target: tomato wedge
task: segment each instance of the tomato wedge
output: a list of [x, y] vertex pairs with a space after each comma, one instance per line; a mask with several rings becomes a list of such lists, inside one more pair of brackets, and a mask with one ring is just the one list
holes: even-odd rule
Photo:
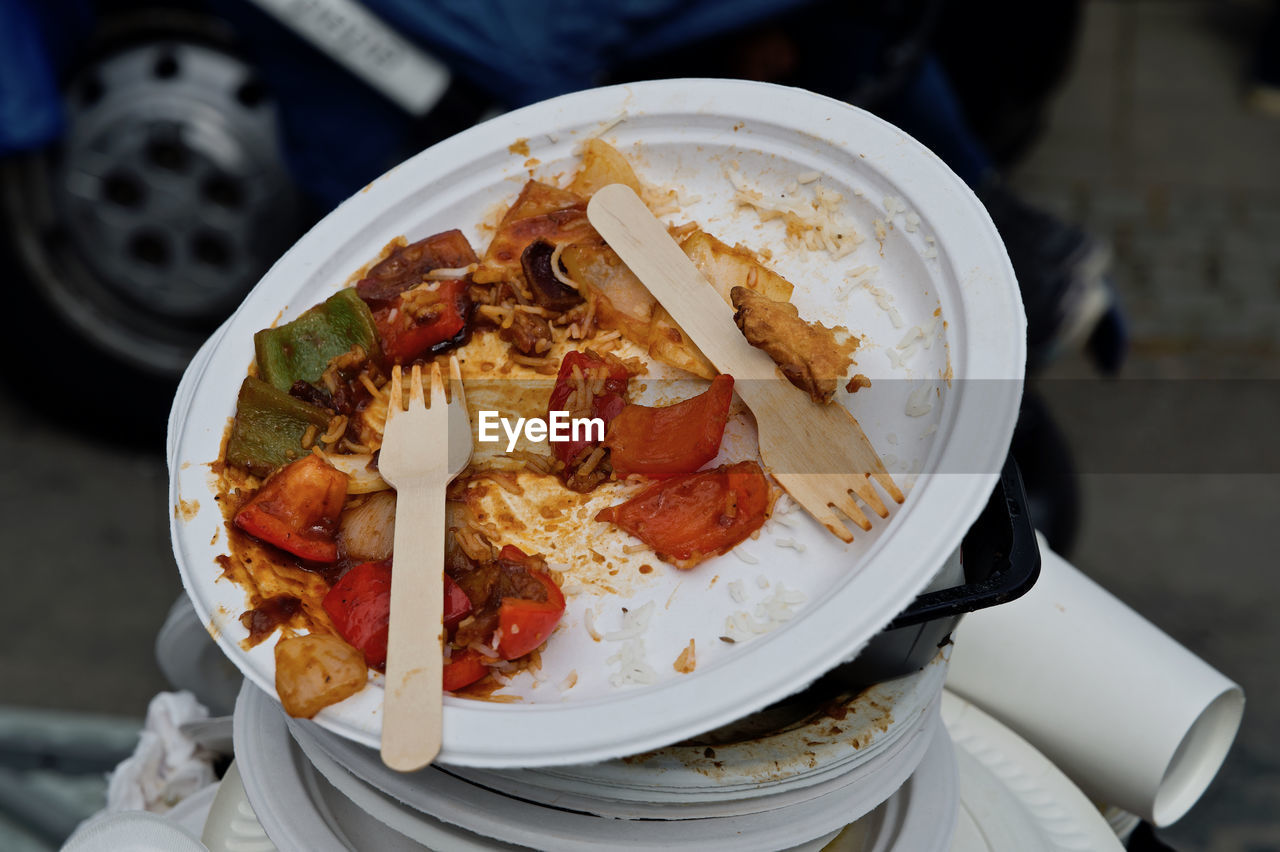
[[708, 391], [670, 406], [657, 407], [629, 404], [610, 422], [604, 444], [611, 449], [610, 461], [615, 472], [622, 477], [634, 473], [656, 478], [692, 473], [713, 459], [718, 453], [733, 396], [734, 379], [729, 374], [716, 375]]
[[[546, 599], [542, 601], [510, 597], [503, 598], [499, 606], [498, 625], [501, 635], [497, 648], [502, 659], [512, 660], [530, 653], [544, 643], [558, 624], [565, 609], [565, 599], [562, 592], [550, 575], [535, 568], [529, 568], [528, 573], [542, 585], [546, 592]], [[528, 564], [529, 557], [516, 547], [509, 545], [502, 547], [499, 558], [507, 561]]]
[[258, 491], [235, 515], [233, 523], [244, 532], [306, 560], [332, 563], [338, 559], [337, 533], [349, 477], [317, 455], [309, 454], [282, 468], [265, 482]]
[[649, 545], [665, 560], [685, 569], [710, 556], [728, 551], [762, 526], [767, 517], [770, 501], [769, 485], [759, 465], [752, 460], [656, 482], [622, 504], [604, 509], [596, 515], [596, 520], [612, 523]]
[[[622, 365], [616, 361], [608, 362], [593, 351], [575, 351], [567, 352], [562, 360], [549, 400], [548, 411], [566, 410], [566, 402], [575, 389], [574, 369], [584, 378], [599, 368], [605, 368], [606, 372], [604, 384], [601, 392], [593, 396], [588, 416], [603, 419], [606, 425], [626, 407], [625, 395], [630, 375]], [[576, 459], [583, 449], [592, 445], [592, 441], [581, 439], [576, 440], [552, 442], [552, 451], [556, 457], [567, 465]]]
[[462, 342], [471, 306], [467, 281], [463, 279], [447, 279], [437, 283], [432, 291], [411, 290], [401, 294], [388, 305], [377, 308], [373, 315], [386, 356], [391, 364], [406, 364], [425, 354], [440, 351], [457, 342]]
[[479, 653], [469, 649], [460, 650], [454, 649], [448, 662], [443, 666], [442, 685], [444, 691], [452, 692], [463, 688], [483, 678], [489, 670]]
[[[385, 670], [388, 637], [392, 572], [390, 561], [362, 563], [350, 569], [327, 593], [322, 603], [340, 635], [350, 644], [362, 651], [368, 664], [379, 670]], [[451, 630], [471, 612], [471, 604], [465, 593], [452, 579], [444, 575], [444, 621], [447, 629]]]

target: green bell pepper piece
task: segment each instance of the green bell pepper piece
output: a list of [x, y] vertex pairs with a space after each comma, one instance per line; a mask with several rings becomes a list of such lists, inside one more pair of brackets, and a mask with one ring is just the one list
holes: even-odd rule
[[297, 380], [316, 382], [334, 357], [344, 354], [357, 344], [374, 357], [379, 352], [379, 336], [372, 313], [353, 288], [347, 288], [308, 310], [296, 319], [282, 326], [261, 330], [254, 337], [256, 356], [260, 376], [276, 388], [287, 392]]
[[327, 431], [331, 415], [325, 410], [295, 398], [260, 379], [250, 376], [242, 384], [227, 446], [226, 459], [230, 464], [248, 469], [253, 474], [262, 476], [310, 452], [302, 447], [302, 440], [309, 426], [315, 426], [318, 433]]

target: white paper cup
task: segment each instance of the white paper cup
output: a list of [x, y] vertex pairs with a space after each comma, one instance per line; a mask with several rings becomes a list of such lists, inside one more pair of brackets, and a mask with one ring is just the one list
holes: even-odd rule
[[947, 687], [1000, 719], [1043, 752], [1095, 800], [1136, 813], [1158, 827], [1174, 823], [1194, 805], [1218, 771], [1238, 731], [1245, 703], [1242, 689], [1048, 549], [1041, 540], [1042, 573], [1033, 590], [1014, 602], [969, 615], [959, 627]]

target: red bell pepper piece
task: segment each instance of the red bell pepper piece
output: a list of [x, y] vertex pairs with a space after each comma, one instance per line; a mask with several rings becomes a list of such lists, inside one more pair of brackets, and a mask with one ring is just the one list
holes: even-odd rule
[[[393, 364], [406, 364], [427, 353], [437, 351], [445, 344], [460, 338], [465, 329], [471, 306], [467, 281], [462, 279], [449, 279], [438, 282], [427, 296], [420, 290], [405, 291], [385, 306], [378, 307], [373, 314], [386, 357]], [[407, 303], [416, 306], [411, 310], [406, 308]]]
[[[565, 598], [554, 580], [544, 571], [530, 567], [527, 572], [541, 584], [546, 592], [546, 600], [540, 601], [509, 597], [503, 598], [499, 606], [499, 628], [502, 634], [496, 649], [504, 660], [512, 660], [530, 653], [544, 643], [558, 624], [565, 609]], [[528, 565], [529, 557], [516, 547], [507, 544], [500, 552], [499, 559]]]
[[252, 498], [235, 515], [234, 524], [248, 534], [307, 560], [321, 562], [335, 562], [338, 557], [337, 533], [349, 477], [315, 454], [309, 454], [287, 465], [266, 481]]
[[443, 624], [448, 631], [453, 631], [472, 611], [472, 604], [464, 590], [446, 574], [444, 580]]
[[766, 519], [769, 505], [769, 485], [759, 465], [754, 460], [655, 482], [623, 504], [603, 509], [596, 516], [596, 520], [612, 523], [649, 545], [664, 559], [687, 569], [709, 556], [727, 551], [761, 527]]
[[443, 666], [442, 685], [444, 691], [451, 692], [461, 689], [483, 678], [489, 670], [478, 653], [470, 649], [454, 649], [448, 662]]
[[[362, 651], [369, 665], [380, 670], [385, 670], [389, 626], [392, 573], [390, 561], [362, 563], [349, 570], [327, 593], [322, 603], [340, 635], [350, 644]], [[443, 622], [450, 631], [471, 612], [471, 604], [465, 593], [451, 578], [445, 575]]]
[[656, 478], [692, 473], [714, 458], [718, 453], [733, 396], [733, 377], [726, 374], [716, 375], [708, 391], [673, 405], [657, 408], [628, 403], [610, 423], [604, 443], [611, 451], [610, 458], [613, 469], [621, 477], [636, 473]]
[[505, 545], [499, 550], [498, 559], [506, 561], [516, 563], [526, 566], [530, 565], [530, 557], [519, 548], [513, 545]]
[[351, 569], [338, 580], [323, 599], [322, 605], [332, 620], [339, 634], [351, 645], [362, 651], [368, 665], [380, 670], [385, 668], [387, 649], [391, 579], [391, 568], [387, 561], [360, 564]]
[[[548, 411], [565, 410], [565, 404], [575, 388], [573, 374], [575, 366], [583, 377], [587, 377], [595, 370], [602, 367], [607, 370], [604, 385], [600, 392], [592, 397], [588, 417], [604, 419], [606, 427], [626, 406], [625, 396], [630, 375], [624, 366], [615, 361], [609, 363], [593, 352], [575, 351], [566, 352], [562, 360], [549, 400]], [[552, 441], [552, 451], [557, 458], [567, 465], [577, 458], [583, 449], [592, 445], [592, 440]]]

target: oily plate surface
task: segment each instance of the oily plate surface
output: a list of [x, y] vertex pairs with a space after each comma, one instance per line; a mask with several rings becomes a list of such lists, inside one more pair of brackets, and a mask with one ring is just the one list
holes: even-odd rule
[[[497, 767], [582, 763], [644, 751], [709, 730], [795, 691], [855, 652], [923, 588], [979, 513], [1006, 452], [1022, 387], [1024, 322], [1013, 274], [994, 229], [977, 200], [933, 155], [890, 125], [849, 106], [800, 90], [743, 82], [680, 80], [598, 89], [560, 98], [503, 116], [435, 146], [382, 176], [319, 223], [273, 267], [189, 370], [170, 417], [172, 540], [182, 578], [198, 612], [229, 657], [254, 682], [274, 693], [273, 642], [242, 650], [244, 591], [220, 577], [214, 558], [228, 549], [210, 472], [252, 355], [252, 333], [276, 321], [285, 322], [338, 289], [397, 235], [415, 239], [458, 226], [481, 252], [489, 237], [480, 225], [513, 199], [530, 173], [547, 181], [573, 172], [578, 142], [597, 132], [627, 155], [649, 183], [678, 188], [682, 207], [664, 218], [671, 222], [696, 221], [723, 241], [748, 245], [797, 287], [793, 299], [805, 317], [844, 324], [863, 337], [855, 370], [872, 378], [872, 388], [842, 396], [909, 496], [890, 518], [846, 546], [797, 509], [779, 512], [758, 538], [689, 572], [678, 572], [646, 551], [623, 552], [633, 542], [578, 511], [551, 536], [531, 524], [511, 540], [546, 552], [567, 577], [568, 609], [542, 656], [542, 672], [520, 675], [501, 691], [513, 704], [446, 698], [442, 762]], [[842, 194], [838, 215], [865, 239], [846, 255], [788, 245], [785, 226], [737, 203], [744, 192], [808, 203], [817, 186]], [[316, 721], [334, 732], [372, 747], [380, 734], [381, 687], [375, 680], [361, 693], [321, 712]], [[653, 684], [618, 683], [616, 654], [635, 639], [594, 639], [619, 629], [625, 608], [633, 613], [649, 604], [650, 618], [636, 651], [655, 674]], [[755, 442], [750, 417], [740, 412], [732, 419], [723, 457], [743, 457]], [[697, 669], [679, 674], [672, 665], [693, 639]], [[663, 396], [655, 368], [640, 395]], [[752, 633], [768, 611], [778, 629]], [[725, 619], [744, 613], [736, 632]], [[530, 481], [530, 494], [550, 485]]]

